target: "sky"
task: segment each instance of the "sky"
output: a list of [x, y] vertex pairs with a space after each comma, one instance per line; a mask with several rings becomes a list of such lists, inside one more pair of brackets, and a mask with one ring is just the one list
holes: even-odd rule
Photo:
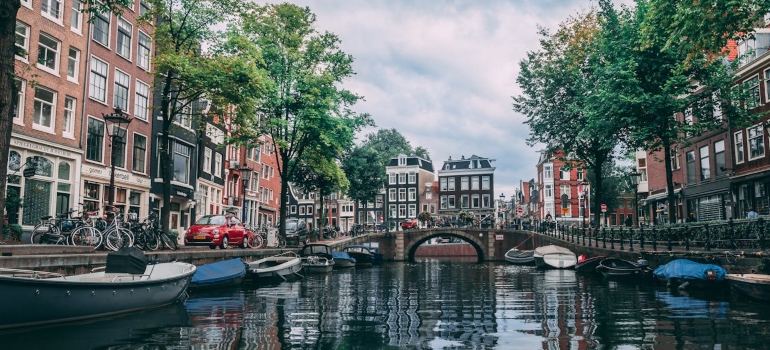
[[[414, 147], [421, 146], [427, 149], [436, 169], [440, 168], [445, 160], [475, 155], [495, 160], [495, 197], [505, 194], [508, 200], [520, 184], [536, 177], [536, 167], [541, 146], [530, 147], [526, 143], [530, 130], [523, 122], [526, 118], [512, 109], [512, 97], [522, 93], [516, 82], [520, 61], [525, 58], [527, 52], [539, 49], [538, 25], [552, 30], [570, 16], [587, 9], [597, 2], [588, 0], [366, 0], [288, 0], [295, 4], [308, 7], [317, 15], [316, 30], [335, 33], [341, 39], [341, 49], [354, 57], [353, 69], [357, 73], [342, 86], [365, 98], [353, 109], [371, 115], [378, 128], [396, 128]], [[370, 132], [377, 129], [367, 129], [359, 138]]]

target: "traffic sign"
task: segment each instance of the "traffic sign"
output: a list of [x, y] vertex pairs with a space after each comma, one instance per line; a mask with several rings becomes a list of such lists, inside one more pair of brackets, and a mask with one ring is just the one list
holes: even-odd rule
[[523, 213], [523, 209], [522, 207], [518, 207], [516, 210], [518, 214], [519, 212], [519, 214]]
[[606, 212], [607, 211], [607, 207], [606, 204], [601, 204], [601, 210], [602, 212]]

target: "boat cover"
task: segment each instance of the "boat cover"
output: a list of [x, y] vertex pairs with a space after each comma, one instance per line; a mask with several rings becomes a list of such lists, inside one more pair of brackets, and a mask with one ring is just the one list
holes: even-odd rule
[[333, 259], [345, 260], [349, 260], [353, 262], [355, 262], [355, 258], [351, 257], [348, 253], [344, 252], [339, 252], [335, 251], [332, 253]]
[[556, 254], [563, 254], [574, 255], [574, 253], [568, 249], [563, 247], [552, 245], [549, 245], [545, 246], [539, 247], [535, 249], [535, 252], [541, 254], [541, 255]]
[[134, 247], [123, 247], [116, 251], [108, 253], [106, 262], [105, 273], [118, 273], [143, 274], [146, 270], [148, 263], [148, 259], [141, 249]]
[[707, 271], [712, 270], [716, 272], [716, 280], [720, 281], [724, 280], [727, 273], [725, 269], [717, 265], [711, 264], [704, 264], [695, 262], [685, 259], [676, 259], [655, 269], [652, 273], [657, 277], [662, 277], [668, 279], [672, 278], [689, 279], [708, 280]]
[[219, 262], [198, 266], [196, 271], [192, 278], [191, 283], [196, 284], [213, 283], [238, 277], [244, 275], [246, 272], [246, 266], [240, 258], [236, 258]]

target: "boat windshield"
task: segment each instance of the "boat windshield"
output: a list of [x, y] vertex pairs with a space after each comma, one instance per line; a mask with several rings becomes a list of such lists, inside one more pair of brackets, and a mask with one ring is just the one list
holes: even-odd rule
[[226, 223], [226, 219], [224, 216], [218, 215], [209, 215], [201, 218], [194, 224], [197, 225], [223, 225]]

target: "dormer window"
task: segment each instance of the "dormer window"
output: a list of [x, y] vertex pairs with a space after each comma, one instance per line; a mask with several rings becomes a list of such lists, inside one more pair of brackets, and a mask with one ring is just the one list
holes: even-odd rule
[[407, 163], [406, 157], [404, 156], [399, 156], [398, 162], [399, 166], [405, 166]]

